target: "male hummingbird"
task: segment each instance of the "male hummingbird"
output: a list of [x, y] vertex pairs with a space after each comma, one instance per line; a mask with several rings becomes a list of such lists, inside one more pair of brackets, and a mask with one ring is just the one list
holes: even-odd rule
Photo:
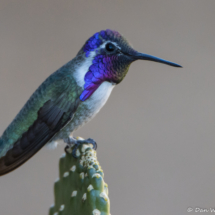
[[33, 94], [0, 138], [0, 175], [6, 174], [20, 166], [30, 158], [46, 144], [55, 142], [62, 139], [69, 145], [74, 145], [73, 156], [76, 156], [75, 150], [77, 146], [84, 142], [92, 143], [96, 148], [96, 144], [92, 139], [82, 140], [78, 140], [72, 137], [72, 133], [94, 117], [105, 104], [115, 85], [119, 84], [123, 80], [127, 73], [131, 63], [137, 60], [146, 60], [158, 62], [177, 67], [181, 67], [180, 65], [149, 55], [138, 52], [132, 48], [124, 37], [117, 32], [108, 29], [94, 34], [91, 38], [88, 39], [75, 58], [60, 68], [46, 79]]

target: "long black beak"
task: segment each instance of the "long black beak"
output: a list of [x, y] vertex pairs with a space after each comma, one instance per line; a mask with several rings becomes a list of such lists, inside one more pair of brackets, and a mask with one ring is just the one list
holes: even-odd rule
[[181, 65], [165, 60], [151, 55], [140, 53], [138, 52], [133, 55], [131, 56], [134, 57], [135, 60], [140, 60], [138, 59], [142, 60], [145, 60], [157, 62], [165, 64], [176, 67], [182, 67]]

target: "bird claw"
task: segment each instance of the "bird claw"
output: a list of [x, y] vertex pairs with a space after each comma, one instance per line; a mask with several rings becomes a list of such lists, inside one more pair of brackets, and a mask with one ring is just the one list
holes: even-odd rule
[[93, 139], [89, 138], [85, 140], [81, 139], [79, 139], [69, 138], [69, 141], [67, 141], [67, 145], [68, 144], [66, 148], [65, 147], [65, 151], [68, 152], [69, 148], [71, 149], [71, 146], [73, 146], [72, 151], [72, 156], [75, 158], [79, 157], [76, 154], [76, 152], [78, 148], [81, 144], [86, 144], [84, 143], [91, 144], [93, 145], [93, 149], [96, 150], [97, 148], [97, 144]]
[[84, 144], [85, 143], [92, 144], [93, 145], [93, 149], [96, 150], [97, 148], [97, 144], [93, 139], [89, 138], [85, 140], [82, 140]]

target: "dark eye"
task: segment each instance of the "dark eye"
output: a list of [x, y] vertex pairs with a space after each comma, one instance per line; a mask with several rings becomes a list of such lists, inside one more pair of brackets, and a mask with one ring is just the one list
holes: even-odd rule
[[114, 51], [115, 50], [115, 46], [111, 43], [107, 43], [106, 46], [106, 50], [110, 52]]

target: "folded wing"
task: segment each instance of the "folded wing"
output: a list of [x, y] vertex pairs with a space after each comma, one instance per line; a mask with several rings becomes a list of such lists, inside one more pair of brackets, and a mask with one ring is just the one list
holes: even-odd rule
[[[0, 138], [0, 151], [3, 153], [0, 157], [0, 176], [10, 172], [20, 166], [30, 158], [38, 151], [58, 132], [71, 120], [80, 102], [79, 96], [76, 96], [78, 93], [72, 84], [67, 78], [64, 82], [60, 80], [55, 84], [56, 90], [53, 90], [54, 93], [49, 93], [51, 92], [48, 87], [46, 89], [48, 96], [45, 96], [46, 99], [37, 111], [31, 112], [37, 101], [35, 103], [35, 97], [39, 99], [42, 95], [31, 97], [24, 107], [17, 116], [13, 123], [8, 127], [8, 131], [5, 132], [7, 137], [5, 142], [7, 141], [9, 142], [14, 133], [18, 133], [20, 137], [13, 141], [10, 145], [1, 141], [4, 140]], [[20, 127], [23, 128], [20, 125], [26, 118], [27, 115], [29, 117], [34, 116], [33, 121], [32, 120], [24, 130], [20, 132]], [[58, 82], [65, 85], [59, 90]], [[41, 88], [44, 86], [40, 86], [37, 92], [42, 92]], [[2, 150], [6, 150], [5, 154]], [[4, 133], [2, 137], [4, 137]], [[30, 106], [27, 108], [25, 107]]]

